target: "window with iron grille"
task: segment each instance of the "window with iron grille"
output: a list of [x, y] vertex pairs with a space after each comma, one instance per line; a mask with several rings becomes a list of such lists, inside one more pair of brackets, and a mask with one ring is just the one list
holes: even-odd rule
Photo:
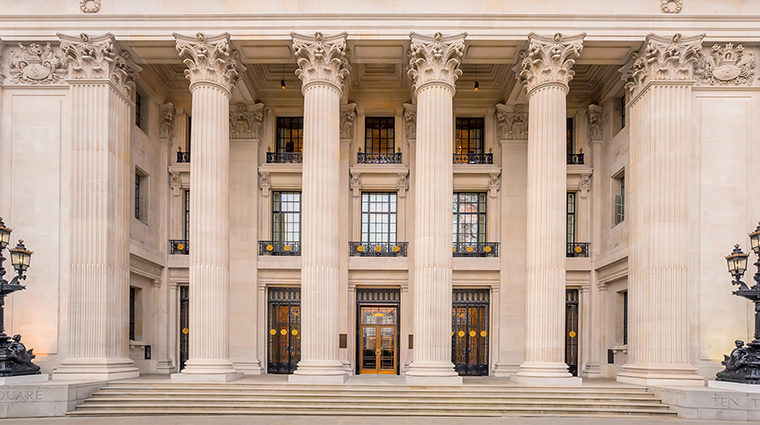
[[570, 244], [575, 242], [576, 224], [575, 208], [576, 200], [576, 192], [567, 192], [567, 214], [566, 233], [567, 243]]
[[484, 153], [484, 118], [456, 118], [456, 154], [480, 154]]
[[189, 241], [190, 221], [190, 191], [186, 189], [185, 193], [184, 214], [184, 239]]
[[189, 153], [191, 152], [191, 144], [192, 138], [191, 140], [192, 128], [192, 117], [188, 115], [187, 120], [187, 137], [186, 152]]
[[361, 241], [367, 243], [396, 242], [397, 224], [397, 193], [362, 193]]
[[365, 120], [365, 153], [394, 153], [395, 145], [395, 117], [367, 117]]
[[135, 317], [136, 287], [130, 287], [129, 310], [129, 340], [136, 341], [135, 334], [135, 326], [136, 322]]
[[299, 153], [303, 151], [303, 117], [277, 117], [277, 131], [276, 152], [281, 153]]
[[469, 243], [486, 242], [486, 193], [476, 192], [453, 193], [453, 240], [454, 244], [461, 243]]
[[301, 192], [272, 192], [273, 203], [272, 210], [272, 240], [276, 242], [300, 242], [301, 226]]

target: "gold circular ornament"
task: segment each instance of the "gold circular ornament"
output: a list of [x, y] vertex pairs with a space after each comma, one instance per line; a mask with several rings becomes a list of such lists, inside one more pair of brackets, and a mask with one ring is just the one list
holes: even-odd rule
[[576, 332], [572, 331], [570, 331], [568, 335], [572, 338], [576, 337], [577, 333], [576, 335]]
[[582, 251], [582, 250], [581, 246], [576, 246], [574, 249], [575, 252], [577, 253], [581, 253]]
[[452, 331], [451, 335], [452, 333], [452, 337], [454, 335], [454, 331]]
[[470, 337], [474, 337], [476, 336], [476, 332], [473, 330], [472, 329], [469, 333]]
[[459, 331], [458, 334], [459, 337], [463, 337], [465, 335], [464, 331]]
[[473, 248], [470, 246], [469, 245], [466, 249], [467, 252], [469, 253], [473, 252]]
[[393, 249], [394, 252], [398, 252], [400, 251], [400, 247], [398, 246], [394, 246]]
[[266, 246], [266, 250], [269, 251], [273, 251], [274, 248], [273, 245], [270, 244]]
[[491, 252], [492, 248], [490, 246], [486, 246], [485, 248], [484, 246], [484, 252], [489, 253]]
[[486, 331], [481, 331], [480, 334], [481, 337], [486, 337], [487, 333]]
[[359, 252], [363, 252], [364, 251], [364, 247], [361, 245], [360, 245], [355, 249]]
[[177, 245], [177, 249], [181, 251], [185, 249], [185, 245], [181, 243]]
[[287, 335], [287, 329], [282, 329], [280, 332], [282, 336]]
[[285, 245], [283, 249], [288, 252], [291, 251], [291, 246], [289, 245]]
[[275, 335], [277, 333], [275, 329], [271, 329], [270, 332], [271, 335]]
[[189, 333], [189, 329], [187, 328], [183, 328], [182, 331], [183, 334], [187, 334]]
[[452, 247], [452, 252], [455, 252], [456, 251], [456, 247]]
[[375, 247], [375, 251], [377, 252], [381, 252], [382, 251], [382, 247], [378, 245], [378, 246]]
[[294, 329], [290, 332], [294, 335], [297, 335], [298, 334], [298, 330], [296, 329]]

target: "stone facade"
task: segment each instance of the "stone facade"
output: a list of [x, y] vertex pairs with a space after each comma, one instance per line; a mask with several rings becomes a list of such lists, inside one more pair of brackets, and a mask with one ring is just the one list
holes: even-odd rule
[[[274, 337], [272, 292], [279, 288], [300, 288], [298, 328], [288, 328], [290, 349], [300, 343], [300, 362], [292, 382], [344, 382], [347, 374], [359, 373], [367, 342], [360, 307], [367, 288], [397, 293], [392, 369], [413, 384], [460, 383], [451, 349], [464, 341], [480, 344], [485, 373], [537, 385], [577, 385], [583, 377], [606, 377], [643, 385], [700, 385], [712, 378], [736, 339], [746, 340], [752, 328], [750, 303], [732, 296], [723, 256], [760, 220], [760, 195], [749, 186], [760, 178], [760, 85], [757, 68], [760, 5], [753, 1], [545, 2], [460, 3], [452, 1], [363, 4], [361, 20], [341, 2], [300, 1], [297, 12], [273, 4], [217, 1], [185, 2], [181, 14], [171, 2], [137, 0], [130, 2], [48, 2], [43, 16], [30, 1], [4, 5], [0, 29], [0, 214], [35, 251], [26, 291], [11, 296], [6, 310], [8, 331], [22, 334], [43, 369], [57, 379], [115, 379], [149, 373], [173, 374], [173, 380], [227, 381], [245, 374], [270, 373]], [[390, 245], [366, 244], [365, 195], [380, 193], [394, 197], [394, 234]], [[487, 290], [487, 314], [477, 331], [452, 329], [452, 305], [459, 290]], [[452, 193], [476, 195], [482, 218], [473, 237], [448, 248], [462, 227], [452, 227]], [[280, 200], [283, 193], [299, 193], [298, 241], [281, 240]], [[378, 118], [386, 119], [393, 143], [382, 152], [368, 148]], [[283, 119], [301, 119], [303, 152], [285, 145]], [[462, 118], [483, 125], [471, 147], [455, 129]]]

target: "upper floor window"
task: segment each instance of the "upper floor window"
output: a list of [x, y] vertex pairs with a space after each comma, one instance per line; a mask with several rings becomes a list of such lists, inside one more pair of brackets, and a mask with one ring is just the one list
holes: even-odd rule
[[140, 201], [141, 199], [141, 183], [142, 177], [139, 173], [135, 173], [135, 180], [134, 203], [134, 215], [137, 220], [141, 219]]
[[573, 118], [566, 118], [566, 141], [567, 155], [571, 155], [575, 153], [574, 148], [575, 150], [574, 141], [574, 123]]
[[566, 232], [566, 239], [568, 246], [569, 246], [575, 242], [576, 226], [576, 192], [568, 192], [566, 196], [567, 196]]
[[272, 240], [276, 242], [300, 242], [301, 228], [301, 192], [272, 192]]
[[135, 125], [139, 127], [141, 127], [141, 115], [142, 103], [141, 96], [139, 93], [135, 93]]
[[614, 224], [616, 225], [624, 221], [625, 215], [625, 181], [624, 170], [619, 173], [613, 178], [614, 204]]
[[190, 221], [190, 192], [191, 191], [187, 190], [183, 193], [185, 194], [184, 211], [184, 239], [189, 241]]
[[455, 154], [484, 154], [484, 118], [456, 118], [456, 145]]
[[397, 232], [397, 193], [362, 193], [361, 239], [362, 242], [369, 243], [396, 242]]
[[281, 153], [301, 153], [303, 150], [303, 117], [277, 117], [277, 129], [276, 152]]
[[395, 117], [367, 117], [365, 120], [365, 153], [394, 153], [395, 145]]
[[486, 241], [486, 193], [476, 192], [462, 192], [453, 194], [453, 241], [454, 245], [461, 243], [473, 244]]

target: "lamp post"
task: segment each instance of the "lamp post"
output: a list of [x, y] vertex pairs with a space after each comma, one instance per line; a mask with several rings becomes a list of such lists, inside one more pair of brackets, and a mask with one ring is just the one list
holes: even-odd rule
[[754, 264], [758, 270], [754, 276], [755, 284], [750, 288], [741, 279], [746, 270], [749, 255], [742, 252], [739, 245], [735, 245], [733, 252], [726, 257], [729, 271], [733, 278], [732, 284], [739, 287], [733, 294], [746, 298], [753, 302], [755, 306], [755, 321], [754, 340], [745, 345], [742, 340], [735, 340], [736, 347], [729, 356], [724, 355], [722, 363], [726, 368], [722, 371], [717, 373], [715, 380], [739, 383], [760, 385], [760, 225], [753, 232], [749, 234], [752, 250], [756, 255], [757, 259]]
[[26, 288], [19, 283], [27, 278], [25, 273], [29, 266], [31, 256], [33, 252], [26, 249], [21, 239], [14, 248], [9, 248], [11, 263], [17, 274], [9, 283], [5, 278], [6, 271], [2, 264], [5, 260], [4, 251], [10, 240], [11, 229], [5, 226], [0, 217], [0, 377], [31, 375], [40, 374], [40, 367], [32, 363], [35, 356], [31, 350], [27, 350], [21, 342], [21, 336], [17, 334], [11, 338], [5, 333], [4, 318], [4, 303], [6, 295]]

